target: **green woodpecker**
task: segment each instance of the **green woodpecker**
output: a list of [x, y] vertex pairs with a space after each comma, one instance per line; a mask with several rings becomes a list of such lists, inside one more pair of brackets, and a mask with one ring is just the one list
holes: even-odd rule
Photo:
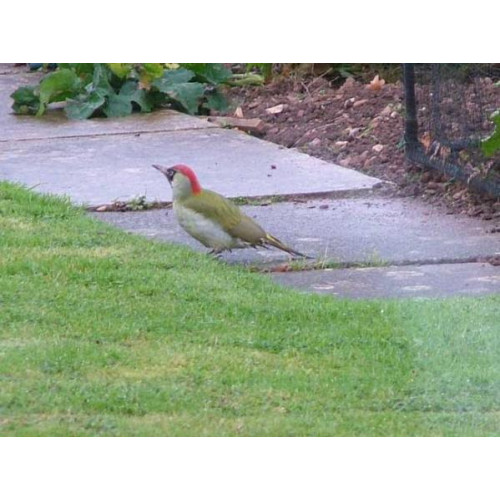
[[275, 247], [290, 254], [303, 257], [307, 256], [290, 248], [262, 228], [251, 218], [242, 212], [238, 206], [218, 193], [202, 188], [194, 171], [186, 165], [175, 165], [169, 168], [157, 165], [152, 166], [158, 170], [166, 176], [171, 186], [173, 194], [173, 208], [179, 223], [184, 230], [205, 246], [212, 249], [210, 253], [218, 254], [226, 250], [230, 251], [234, 248], [257, 247]]

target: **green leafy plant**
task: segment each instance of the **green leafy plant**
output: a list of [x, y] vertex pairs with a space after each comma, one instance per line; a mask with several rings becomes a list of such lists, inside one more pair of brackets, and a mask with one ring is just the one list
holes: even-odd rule
[[32, 114], [39, 116], [44, 114], [49, 104], [55, 102], [66, 102], [65, 111], [68, 117], [74, 119], [84, 119], [98, 116], [115, 117], [128, 115], [134, 111], [149, 112], [156, 108], [169, 107], [193, 114], [205, 114], [211, 109], [223, 110], [228, 104], [219, 88], [221, 84], [228, 83], [232, 76], [232, 72], [222, 64], [203, 63], [179, 65], [169, 65], [157, 63], [142, 63], [138, 64], [120, 63], [67, 63], [58, 65], [57, 70], [44, 76], [38, 85], [21, 87], [12, 94], [14, 112], [18, 114]]
[[495, 128], [492, 134], [486, 139], [481, 144], [483, 152], [486, 156], [492, 156], [496, 151], [500, 150], [500, 110], [498, 110], [492, 114], [491, 119], [495, 123]]

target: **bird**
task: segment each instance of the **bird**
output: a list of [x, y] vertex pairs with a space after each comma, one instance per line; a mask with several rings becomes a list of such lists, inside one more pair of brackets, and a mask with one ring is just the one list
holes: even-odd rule
[[151, 165], [165, 175], [172, 189], [173, 197], [173, 210], [180, 225], [186, 232], [205, 246], [210, 249], [209, 254], [218, 255], [225, 251], [230, 251], [237, 248], [258, 247], [274, 247], [293, 256], [311, 258], [306, 255], [291, 248], [263, 229], [260, 225], [247, 215], [234, 203], [220, 194], [210, 190], [202, 188], [197, 176], [191, 167], [181, 164], [168, 167], [157, 165]]

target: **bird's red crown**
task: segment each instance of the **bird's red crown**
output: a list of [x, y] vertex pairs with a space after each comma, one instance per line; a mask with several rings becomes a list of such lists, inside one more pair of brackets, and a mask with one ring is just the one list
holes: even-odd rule
[[180, 164], [172, 167], [175, 171], [182, 173], [184, 175], [190, 180], [193, 194], [199, 194], [202, 190], [198, 179], [195, 173], [189, 166]]

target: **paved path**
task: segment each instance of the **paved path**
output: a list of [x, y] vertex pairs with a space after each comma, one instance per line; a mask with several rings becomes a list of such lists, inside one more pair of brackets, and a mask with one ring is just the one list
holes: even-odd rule
[[[203, 184], [230, 197], [245, 198], [283, 196], [290, 200], [241, 207], [278, 237], [299, 250], [344, 268], [271, 274], [277, 282], [300, 289], [346, 297], [419, 297], [500, 293], [500, 267], [487, 264], [488, 259], [500, 255], [499, 223], [451, 215], [417, 200], [386, 197], [378, 179], [260, 140], [238, 131], [218, 128], [205, 120], [167, 110], [143, 115], [135, 114], [127, 118], [67, 121], [61, 110], [52, 111], [41, 119], [11, 115], [9, 94], [18, 86], [36, 81], [39, 76], [0, 64], [0, 179], [20, 182], [41, 192], [69, 195], [75, 203], [93, 206], [144, 197], [149, 201], [170, 201], [171, 193], [167, 182], [150, 164], [188, 163], [195, 168]], [[95, 212], [90, 214], [129, 231], [160, 240], [184, 243], [204, 252], [200, 245], [182, 232], [170, 211], [165, 209], [139, 212]], [[243, 250], [224, 255], [227, 261], [271, 269], [288, 261], [288, 255], [272, 250]]]
[[[359, 197], [340, 199], [319, 198], [295, 202], [272, 203], [266, 206], [256, 206], [248, 205], [241, 208], [273, 234], [305, 254], [343, 264], [358, 263], [379, 265], [383, 264], [428, 263], [439, 261], [453, 262], [487, 257], [500, 250], [499, 246], [500, 234], [490, 232], [495, 225], [487, 221], [460, 216], [447, 215], [440, 209], [422, 204], [417, 200], [364, 195]], [[94, 213], [95, 216], [129, 231], [153, 238], [187, 244], [201, 251], [206, 251], [203, 246], [186, 234], [178, 225], [170, 210], [161, 209], [135, 212], [110, 212]], [[288, 255], [273, 249], [235, 251], [226, 255], [225, 260], [247, 264], [266, 262], [288, 261]], [[167, 181], [160, 178], [168, 188]]]
[[394, 266], [366, 268], [332, 269], [294, 273], [273, 273], [273, 279], [284, 286], [292, 286], [310, 292], [334, 295], [338, 297], [361, 298], [408, 298], [417, 296], [429, 298], [453, 296], [482, 295], [500, 292], [500, 273], [497, 267], [484, 263], [463, 263], [455, 264]]
[[[206, 184], [230, 197], [299, 194], [321, 192], [347, 192], [371, 188], [381, 181], [362, 174], [249, 136], [241, 132], [231, 130], [200, 126], [197, 122], [194, 127], [162, 132], [101, 133], [97, 135], [39, 139], [26, 141], [15, 140], [1, 143], [3, 160], [0, 170], [1, 176], [30, 185], [36, 185], [40, 191], [61, 194], [68, 194], [75, 203], [90, 205], [106, 204], [115, 201], [127, 201], [144, 195], [148, 201], [171, 201], [171, 192], [167, 183], [160, 182], [158, 173], [150, 165], [184, 163], [191, 165]], [[166, 130], [171, 122], [177, 127], [184, 120], [182, 127], [189, 127], [194, 118], [170, 112], [160, 112]], [[129, 130], [136, 119], [136, 115], [112, 121], [123, 124]], [[157, 121], [159, 116], [153, 114], [145, 116]], [[143, 115], [138, 126], [145, 120]]]
[[117, 119], [67, 120], [61, 109], [39, 118], [12, 115], [9, 95], [19, 86], [35, 82], [39, 74], [0, 74], [0, 177], [36, 187], [39, 191], [69, 196], [77, 204], [96, 205], [129, 200], [143, 196], [149, 201], [171, 201], [171, 192], [167, 184], [160, 181], [158, 172], [151, 168], [151, 164], [164, 164], [187, 163], [193, 167], [206, 184], [230, 197], [283, 195], [325, 192], [345, 193], [372, 189], [380, 180], [362, 174], [250, 136], [242, 132], [219, 128], [206, 120], [167, 110], [146, 114], [137, 114]]

